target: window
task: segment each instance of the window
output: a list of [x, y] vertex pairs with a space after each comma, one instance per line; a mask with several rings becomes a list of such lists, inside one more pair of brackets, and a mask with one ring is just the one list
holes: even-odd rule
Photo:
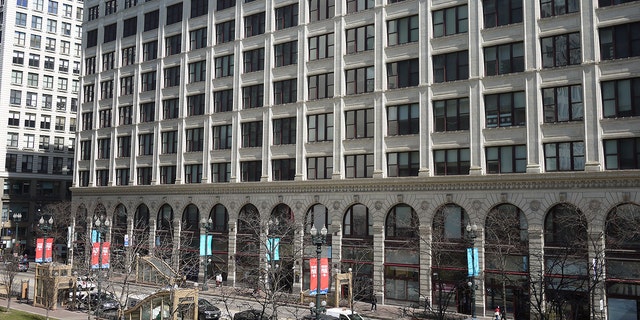
[[375, 115], [373, 107], [369, 109], [364, 109], [349, 111], [345, 111], [345, 127], [346, 131], [345, 136], [347, 139], [370, 138], [374, 136]]
[[193, 62], [188, 64], [189, 70], [189, 83], [204, 81], [206, 80], [206, 60], [202, 60], [202, 61]]
[[153, 176], [152, 173], [153, 172], [152, 167], [138, 167], [137, 170], [137, 184], [140, 185], [150, 185]]
[[73, 61], [73, 66], [74, 64], [73, 70], [73, 74], [76, 75], [80, 75], [80, 61]]
[[156, 89], [156, 71], [152, 71], [150, 72], [142, 73], [141, 76], [141, 86], [142, 84], [141, 90], [142, 92], [154, 90]]
[[40, 55], [30, 53], [29, 56], [29, 66], [32, 67], [39, 68], [40, 59]]
[[86, 113], [82, 113], [82, 130], [92, 130], [93, 128], [93, 113], [91, 112], [84, 112]]
[[53, 100], [53, 95], [43, 94], [43, 110], [49, 110], [52, 108]]
[[307, 118], [307, 132], [308, 142], [333, 141], [333, 137], [334, 123], [333, 114], [329, 113], [324, 114], [310, 115]]
[[221, 163], [213, 163], [212, 166], [212, 182], [228, 182], [230, 181], [231, 171], [231, 163], [229, 162], [223, 162]]
[[200, 115], [204, 114], [205, 104], [205, 94], [195, 94], [197, 95], [192, 95], [187, 97], [187, 114], [190, 116], [196, 115]]
[[216, 24], [216, 44], [220, 44], [228, 42], [235, 40], [235, 21], [233, 20], [228, 21]]
[[14, 133], [10, 132], [7, 136], [7, 147], [12, 147], [17, 148], [18, 146], [19, 133]]
[[228, 55], [215, 58], [215, 77], [218, 78], [230, 76], [233, 76], [234, 64], [234, 54]]
[[37, 87], [39, 82], [39, 75], [35, 73], [28, 73], [27, 82], [27, 86], [32, 87]]
[[17, 163], [18, 155], [16, 154], [6, 154], [5, 167], [6, 171], [11, 172], [17, 172]]
[[326, 157], [311, 157], [307, 158], [307, 179], [310, 180], [327, 179], [331, 179], [333, 174], [333, 157], [328, 156]]
[[526, 170], [527, 161], [526, 156], [526, 146], [522, 145], [515, 146], [487, 147], [486, 149], [487, 173], [491, 174], [496, 173], [524, 173]]
[[85, 59], [85, 73], [86, 75], [95, 74], [96, 70], [96, 57], [90, 57]]
[[484, 48], [485, 70], [486, 76], [498, 75], [524, 71], [524, 52], [523, 43], [519, 42], [520, 43], [513, 43]]
[[113, 98], [113, 80], [108, 80], [100, 83], [101, 91], [101, 99], [109, 99]]
[[118, 149], [117, 153], [117, 157], [123, 158], [124, 157], [130, 157], [131, 155], [131, 136], [119, 136], [117, 139], [117, 147]]
[[54, 151], [64, 151], [65, 149], [64, 137], [54, 137]]
[[11, 84], [21, 85], [23, 81], [23, 72], [21, 71], [12, 70], [11, 77]]
[[154, 142], [153, 133], [149, 133], [145, 134], [140, 134], [138, 137], [138, 154], [141, 155], [152, 155], [154, 150], [153, 146]]
[[163, 100], [163, 119], [175, 119], [179, 117], [179, 101], [176, 97], [171, 99], [167, 99]]
[[40, 137], [39, 144], [39, 149], [44, 150], [49, 150], [50, 146], [50, 137], [41, 135]]
[[540, 0], [540, 5], [541, 17], [543, 18], [562, 15], [570, 13], [578, 12], [580, 9], [579, 0]]
[[[42, 36], [38, 35], [31, 34], [30, 39], [30, 47], [36, 49], [40, 49], [41, 45], [41, 37]], [[65, 54], [64, 50], [60, 52]], [[64, 42], [62, 42], [63, 44], [64, 46]]]
[[[128, 168], [123, 168], [121, 169], [116, 169], [116, 185], [121, 186], [125, 185], [129, 185], [130, 175], [130, 169]], [[125, 2], [125, 9], [126, 7], [126, 3], [128, 2]], [[130, 1], [132, 0], [128, 0], [126, 1]]]
[[278, 44], [274, 46], [275, 52], [275, 67], [285, 66], [297, 63], [297, 53], [298, 55], [297, 41], [289, 42]]
[[183, 9], [183, 3], [181, 2], [167, 7], [166, 14], [166, 25], [169, 25], [182, 21]]
[[464, 80], [469, 78], [469, 60], [467, 51], [460, 51], [451, 53], [433, 56], [433, 64], [434, 82], [439, 83], [450, 81]]
[[189, 164], [184, 166], [185, 172], [185, 183], [201, 183], [202, 177], [202, 165], [200, 164]]
[[601, 7], [605, 7], [619, 4], [633, 2], [638, 0], [598, 0], [598, 6]]
[[273, 83], [274, 91], [274, 104], [276, 105], [281, 104], [292, 103], [297, 101], [297, 79], [289, 79], [287, 80], [277, 81]]
[[110, 140], [109, 138], [106, 138], [102, 139], [97, 139], [98, 149], [97, 159], [108, 159], [110, 156]]
[[99, 6], [97, 5], [89, 8], [88, 9], [88, 21], [91, 21], [96, 19], [99, 18]]
[[346, 38], [347, 54], [362, 52], [374, 49], [375, 41], [375, 26], [372, 24], [346, 30]]
[[131, 47], [130, 47], [122, 49], [122, 66], [124, 66], [131, 65], [135, 63], [135, 46]]
[[53, 34], [57, 33], [57, 20], [47, 19], [47, 32], [49, 33], [53, 33]]
[[232, 137], [233, 129], [232, 125], [228, 124], [228, 125], [213, 126], [213, 150], [231, 149], [232, 145]]
[[599, 29], [600, 43], [600, 54], [602, 60], [609, 60], [640, 56], [640, 34], [636, 31], [640, 29], [640, 22], [635, 22], [633, 23], [618, 25]]
[[606, 170], [617, 170], [636, 169], [640, 169], [640, 138], [625, 138], [623, 139], [619, 139], [605, 140], [603, 141], [605, 157], [605, 164]]
[[373, 154], [361, 154], [359, 155], [345, 155], [345, 178], [373, 178], [374, 158]]
[[22, 166], [21, 171], [24, 172], [29, 173], [33, 172], [33, 156], [31, 155], [23, 155], [22, 158]]
[[48, 13], [56, 15], [58, 14], [58, 2], [54, 1], [49, 1], [48, 4]]
[[12, 89], [10, 92], [10, 104], [15, 105], [21, 105], [22, 91]]
[[146, 102], [148, 103], [144, 103], [140, 104], [140, 121], [141, 123], [146, 122], [150, 122], [154, 121], [155, 117], [155, 102]]
[[25, 8], [27, 8], [28, 4], [28, 0], [17, 0], [17, 6]]
[[121, 125], [128, 125], [132, 124], [132, 106], [120, 106], [122, 107], [118, 107], [118, 111], [119, 119], [118, 124]]
[[265, 12], [258, 13], [244, 17], [245, 34], [245, 38], [257, 35], [264, 34], [265, 32]]
[[204, 133], [204, 128], [192, 128], [186, 130], [186, 152], [198, 152], [203, 151]]
[[251, 122], [242, 123], [242, 148], [255, 147], [262, 147], [262, 121], [255, 121]]
[[419, 151], [411, 151], [407, 152], [389, 153], [387, 155], [387, 177], [397, 177], [418, 176], [420, 166]]
[[32, 29], [41, 30], [42, 28], [42, 17], [34, 16], [32, 16], [31, 27]]
[[244, 61], [244, 71], [245, 73], [263, 70], [264, 68], [264, 48], [259, 48], [252, 50], [246, 51], [243, 53]]
[[417, 86], [419, 83], [419, 58], [395, 62], [387, 63], [387, 83], [388, 89], [404, 88], [406, 87]]
[[541, 39], [542, 63], [544, 68], [565, 66], [570, 65], [576, 65], [581, 63], [581, 56], [580, 33], [574, 33], [542, 38]]
[[190, 50], [194, 50], [206, 47], [207, 45], [207, 28], [205, 27], [206, 28], [195, 29], [197, 30], [190, 31]]
[[137, 32], [137, 17], [134, 17], [124, 20], [123, 25], [123, 35], [122, 33], [123, 38], [124, 38], [135, 35]]
[[567, 86], [542, 89], [544, 121], [545, 123], [549, 123], [571, 121], [578, 121], [583, 120], [584, 115], [582, 93], [582, 85], [574, 85], [572, 86]]
[[435, 175], [468, 175], [470, 167], [470, 149], [466, 148], [461, 149], [434, 150], [434, 157]]
[[[70, 53], [70, 42], [66, 41], [61, 41], [60, 53], [64, 54], [65, 55], [69, 55]], [[38, 46], [39, 48], [39, 45]]]
[[601, 87], [602, 92], [603, 116], [606, 118], [640, 116], [640, 78], [633, 78], [631, 79], [626, 79], [602, 82]]
[[261, 161], [244, 161], [240, 163], [241, 169], [241, 178], [242, 182], [260, 181], [262, 173], [262, 166]]
[[13, 56], [12, 63], [14, 64], [23, 65], [24, 63], [24, 52], [18, 51], [13, 51]]
[[75, 132], [77, 128], [76, 122], [76, 118], [70, 118], [69, 125], [69, 131], [75, 133]]
[[115, 41], [117, 36], [117, 23], [113, 23], [104, 27], [103, 39], [103, 43], [107, 43], [113, 41]]
[[311, 22], [323, 20], [333, 18], [335, 14], [335, 0], [309, 0], [309, 19]]
[[117, 0], [109, 0], [105, 2], [105, 16], [111, 14], [115, 13], [117, 10]]
[[65, 129], [65, 124], [66, 120], [65, 117], [56, 117], [55, 130], [58, 131], [64, 131]]
[[549, 143], [544, 144], [545, 164], [545, 170], [548, 172], [563, 171], [583, 171], [585, 164], [585, 147], [584, 142], [577, 141], [575, 142]]
[[27, 15], [26, 13], [18, 12], [16, 14], [16, 18], [15, 22], [16, 26], [19, 26], [26, 27], [27, 23]]
[[111, 127], [112, 114], [111, 109], [105, 109], [99, 111], [99, 128], [106, 128]]
[[53, 76], [45, 75], [43, 77], [43, 88], [51, 90], [53, 89], [54, 78]]
[[483, 3], [484, 23], [484, 27], [487, 28], [522, 22], [523, 20], [523, 10], [522, 6], [523, 0], [485, 0]]
[[148, 61], [152, 60], [157, 59], [157, 54], [158, 50], [157, 43], [158, 45], [157, 40], [155, 40], [143, 44], [143, 61]]
[[226, 90], [214, 91], [214, 112], [227, 112], [233, 110], [233, 89], [228, 89]]
[[296, 117], [288, 117], [290, 118], [273, 119], [273, 145], [277, 145], [296, 144]]
[[290, 158], [288, 159], [278, 159], [272, 160], [272, 177], [273, 181], [279, 181], [294, 180], [295, 176], [295, 158]]
[[158, 28], [159, 24], [159, 10], [155, 10], [144, 14], [144, 28], [145, 33], [147, 31], [153, 30]]
[[129, 95], [134, 93], [134, 78], [135, 77], [131, 76], [120, 77], [120, 95]]
[[[63, 36], [71, 36], [71, 24], [69, 23], [63, 22], [62, 25], [61, 31]], [[115, 31], [116, 28], [114, 24], [112, 28], [111, 26], [111, 30]]]
[[243, 109], [255, 108], [263, 106], [263, 102], [264, 88], [263, 84], [257, 84], [259, 85], [248, 86], [242, 88], [243, 103]]
[[374, 92], [374, 67], [372, 66], [359, 68], [346, 70], [346, 88], [347, 94], [357, 94], [369, 92]]
[[[64, 78], [58, 78], [58, 91], [61, 91], [66, 92], [68, 88], [68, 79]], [[36, 79], [37, 81], [37, 78]]]
[[208, 13], [208, 0], [192, 0], [191, 3], [191, 10], [190, 17], [193, 18], [205, 15]]
[[31, 134], [26, 134], [24, 135], [25, 141], [24, 141], [26, 149], [34, 149], [35, 147], [35, 135]]
[[468, 33], [468, 6], [465, 5], [439, 10], [433, 12], [433, 36], [434, 38], [464, 33]]
[[280, 30], [298, 25], [298, 3], [285, 6], [275, 9], [276, 30]]
[[164, 69], [164, 88], [170, 88], [168, 87], [178, 86], [180, 83], [180, 78], [181, 72], [179, 64], [178, 66], [170, 67]]
[[11, 111], [9, 113], [8, 121], [8, 125], [11, 126], [19, 126], [20, 124], [20, 114], [19, 112]]
[[236, 0], [217, 0], [216, 11], [218, 11], [233, 7], [236, 5]]
[[315, 60], [327, 58], [334, 56], [334, 37], [333, 33], [330, 33], [309, 38], [309, 60]]
[[176, 176], [176, 168], [175, 164], [170, 166], [160, 166], [160, 184], [175, 184]]
[[347, 8], [347, 13], [352, 13], [369, 9], [374, 8], [375, 4], [375, 0], [346, 0]]
[[526, 124], [526, 99], [524, 90], [517, 92], [511, 92], [499, 94], [485, 95], [485, 105], [486, 127], [489, 128], [498, 127], [521, 126]]
[[308, 99], [311, 100], [330, 98], [334, 96], [334, 73], [325, 73], [327, 74], [313, 75], [308, 77]]
[[40, 165], [38, 171], [38, 173], [44, 173], [44, 174], [48, 173], [48, 169], [49, 157], [45, 156], [40, 156], [38, 157]]
[[176, 131], [166, 131], [161, 133], [162, 148], [161, 153], [164, 154], [173, 154], [177, 153], [178, 137], [178, 132]]
[[419, 103], [412, 103], [412, 104], [389, 106], [387, 108], [387, 135], [390, 136], [417, 134], [419, 133]]
[[66, 111], [67, 107], [67, 98], [62, 96], [58, 96], [57, 99], [56, 106], [56, 110], [59, 111]]
[[387, 44], [391, 46], [409, 43], [413, 42], [417, 42], [419, 38], [419, 19], [417, 14], [413, 16], [405, 17], [393, 20], [387, 21]]
[[469, 112], [469, 98], [459, 98], [457, 99], [451, 99], [447, 100], [433, 101], [435, 124], [435, 131], [438, 132], [454, 131], [459, 130], [469, 130], [470, 121]]

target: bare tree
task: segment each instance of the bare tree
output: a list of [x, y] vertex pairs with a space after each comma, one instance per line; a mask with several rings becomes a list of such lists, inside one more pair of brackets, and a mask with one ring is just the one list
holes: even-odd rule
[[1, 271], [0, 275], [2, 282], [3, 286], [6, 290], [7, 294], [7, 310], [9, 310], [11, 306], [12, 296], [12, 289], [14, 285], [16, 275], [19, 271], [19, 258], [14, 257], [10, 252], [6, 252], [4, 258], [4, 267]]

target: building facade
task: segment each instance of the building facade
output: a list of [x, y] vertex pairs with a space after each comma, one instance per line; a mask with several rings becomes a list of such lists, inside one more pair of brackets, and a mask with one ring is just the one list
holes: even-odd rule
[[[316, 258], [308, 233], [311, 225], [329, 228], [324, 254], [329, 256], [332, 270], [352, 270], [363, 295], [375, 294], [386, 303], [427, 302], [461, 312], [491, 315], [498, 304], [521, 320], [543, 312], [576, 319], [638, 317], [640, 303], [640, 241], [630, 227], [640, 225], [640, 43], [635, 32], [640, 26], [640, 1], [539, 0], [432, 1], [330, 0], [292, 1], [177, 0], [137, 2], [133, 0], [86, 3], [83, 50], [84, 60], [77, 155], [72, 201], [77, 245], [84, 247], [93, 219], [105, 216], [113, 222], [107, 237], [126, 257], [125, 236], [195, 280], [220, 272], [232, 286], [253, 286], [264, 268], [277, 266], [266, 261], [261, 241], [278, 235], [283, 260], [278, 264], [291, 291], [309, 289], [309, 261]], [[213, 233], [212, 261], [197, 258], [199, 234]], [[212, 221], [208, 229], [199, 222]], [[87, 257], [77, 250], [77, 260]]]
[[[4, 106], [0, 112], [0, 122], [5, 128], [0, 133], [2, 143], [0, 147], [0, 175], [4, 188], [2, 199], [2, 243], [4, 247], [13, 251], [33, 255], [35, 244], [34, 234], [39, 233], [37, 225], [41, 212], [45, 211], [48, 204], [71, 200], [70, 190], [74, 165], [76, 118], [79, 102], [81, 66], [83, 1], [22, 0], [3, 2], [0, 8], [1, 33], [0, 44], [2, 57], [1, 62], [0, 95]], [[56, 252], [63, 256], [66, 245]]]

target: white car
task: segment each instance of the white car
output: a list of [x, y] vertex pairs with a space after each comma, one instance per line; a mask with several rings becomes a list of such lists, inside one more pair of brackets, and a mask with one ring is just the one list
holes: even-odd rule
[[87, 276], [77, 277], [77, 287], [79, 291], [89, 290], [93, 289], [97, 287], [95, 282], [89, 277]]
[[326, 315], [332, 316], [340, 319], [341, 320], [362, 320], [366, 319], [356, 312], [352, 312], [352, 310], [345, 308], [335, 307], [337, 308], [330, 308], [326, 310]]

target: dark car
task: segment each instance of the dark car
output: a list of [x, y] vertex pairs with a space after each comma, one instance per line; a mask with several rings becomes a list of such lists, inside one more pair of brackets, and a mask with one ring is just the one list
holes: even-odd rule
[[198, 320], [220, 319], [221, 312], [220, 309], [212, 304], [207, 300], [199, 297], [198, 302]]
[[99, 295], [97, 292], [91, 292], [81, 299], [80, 301], [84, 307], [91, 310], [104, 311], [117, 310], [120, 306], [119, 301], [111, 293], [102, 291]]
[[21, 261], [18, 265], [18, 271], [23, 272], [27, 272], [29, 268], [29, 262], [25, 261]]
[[320, 314], [317, 319], [316, 316], [312, 314], [308, 314], [301, 319], [306, 320], [312, 320], [316, 319], [325, 320], [338, 320], [339, 318], [330, 315], [324, 314]]
[[239, 312], [234, 314], [233, 320], [270, 320], [271, 316], [267, 314], [262, 311], [254, 309], [249, 309], [251, 310], [247, 310]]

